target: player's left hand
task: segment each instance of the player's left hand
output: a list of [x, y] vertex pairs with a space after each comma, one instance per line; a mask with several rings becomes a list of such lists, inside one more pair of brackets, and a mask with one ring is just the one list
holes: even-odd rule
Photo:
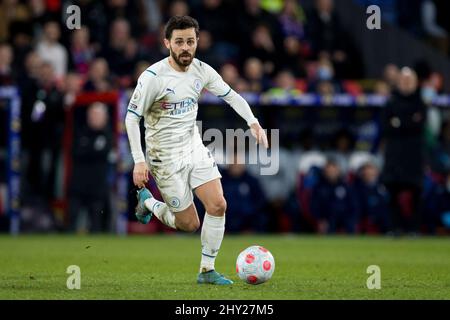
[[256, 144], [263, 144], [266, 149], [268, 148], [268, 140], [265, 132], [258, 122], [251, 124], [251, 127], [250, 125], [252, 135], [254, 136], [256, 140]]

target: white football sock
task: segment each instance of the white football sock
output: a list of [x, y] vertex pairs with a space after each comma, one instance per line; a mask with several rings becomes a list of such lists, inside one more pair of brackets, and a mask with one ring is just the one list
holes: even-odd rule
[[220, 217], [216, 216], [209, 215], [208, 213], [205, 213], [201, 233], [202, 254], [200, 268], [200, 272], [205, 272], [214, 269], [214, 265], [215, 259], [220, 248], [222, 240], [224, 235], [225, 225], [225, 215]]
[[175, 216], [169, 209], [167, 205], [163, 202], [161, 202], [152, 197], [153, 198], [146, 199], [144, 202], [145, 206], [163, 223], [168, 226], [174, 229], [176, 229], [175, 220]]

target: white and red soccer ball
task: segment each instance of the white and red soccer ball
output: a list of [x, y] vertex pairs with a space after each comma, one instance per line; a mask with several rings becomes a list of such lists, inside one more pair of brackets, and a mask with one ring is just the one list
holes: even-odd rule
[[254, 285], [263, 283], [269, 280], [272, 276], [275, 269], [275, 262], [273, 257], [271, 253], [264, 247], [255, 245], [256, 246], [251, 246], [244, 250], [240, 253], [237, 259], [236, 266], [236, 271], [240, 279], [250, 284], [254, 284]]

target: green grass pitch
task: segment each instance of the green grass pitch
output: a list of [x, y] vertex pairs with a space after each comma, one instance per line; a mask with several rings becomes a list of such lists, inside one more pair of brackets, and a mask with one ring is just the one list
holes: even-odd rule
[[[441, 299], [450, 299], [450, 239], [429, 237], [413, 239], [405, 238], [372, 237], [264, 236], [236, 236], [226, 235], [216, 263], [217, 270], [231, 277], [235, 282], [234, 286], [222, 287], [196, 284], [200, 255], [200, 235], [178, 235], [171, 235], [118, 237], [114, 236], [25, 235], [14, 238], [6, 235], [0, 236], [0, 299], [233, 299]], [[240, 281], [235, 272], [235, 262], [240, 250], [254, 244], [265, 246], [275, 255], [276, 267], [273, 278], [269, 282], [256, 286], [249, 285]], [[65, 271], [69, 265], [78, 265], [81, 270], [81, 290], [67, 290], [66, 282], [69, 275]], [[378, 265], [381, 269], [381, 289], [368, 290], [366, 283], [369, 276], [366, 272], [369, 265]]]

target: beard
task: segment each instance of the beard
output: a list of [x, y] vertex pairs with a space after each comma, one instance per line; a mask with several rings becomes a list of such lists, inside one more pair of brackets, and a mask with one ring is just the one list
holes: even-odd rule
[[184, 52], [178, 55], [178, 56], [171, 50], [170, 49], [170, 54], [172, 58], [178, 66], [182, 67], [186, 67], [190, 65], [192, 63], [194, 56], [187, 52]]

